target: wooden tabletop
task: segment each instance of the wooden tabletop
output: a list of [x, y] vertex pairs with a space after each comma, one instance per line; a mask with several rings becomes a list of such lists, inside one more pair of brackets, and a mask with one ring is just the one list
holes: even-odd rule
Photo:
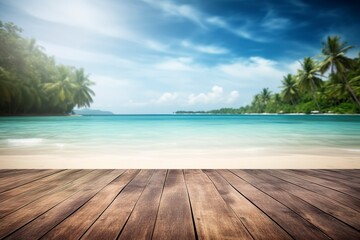
[[360, 239], [360, 170], [138, 170], [134, 169], [124, 170], [5, 170], [0, 170], [0, 239], [162, 239], [341, 239]]

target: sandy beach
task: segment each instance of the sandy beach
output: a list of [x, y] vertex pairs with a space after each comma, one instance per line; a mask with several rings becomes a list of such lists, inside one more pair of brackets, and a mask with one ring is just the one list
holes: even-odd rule
[[360, 169], [360, 157], [359, 153], [351, 153], [344, 155], [332, 155], [327, 154], [321, 155], [317, 154], [265, 155], [256, 155], [241, 156], [237, 155], [233, 152], [221, 155], [219, 153], [207, 154], [188, 152], [181, 155], [169, 152], [156, 153], [139, 156], [142, 153], [129, 155], [113, 155], [109, 154], [95, 155], [76, 155], [72, 156], [68, 155], [4, 155], [0, 156], [0, 169], [14, 169], [18, 168], [25, 169], [115, 169], [212, 169], [308, 169]]

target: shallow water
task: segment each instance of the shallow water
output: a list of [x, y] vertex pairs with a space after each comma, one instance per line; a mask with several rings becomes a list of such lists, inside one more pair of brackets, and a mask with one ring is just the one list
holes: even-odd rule
[[111, 116], [84, 116], [62, 117], [0, 117], [0, 155], [24, 155], [28, 154], [37, 155], [48, 155], [121, 154], [144, 156], [164, 151], [181, 156], [184, 151], [189, 151], [206, 156], [214, 151], [247, 155], [274, 154], [322, 154], [326, 152], [337, 155], [343, 154], [360, 155], [360, 116], [332, 115], [115, 115]]

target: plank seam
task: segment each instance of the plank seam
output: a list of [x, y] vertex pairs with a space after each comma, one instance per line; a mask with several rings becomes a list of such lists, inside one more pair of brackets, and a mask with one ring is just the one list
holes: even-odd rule
[[192, 207], [191, 200], [189, 194], [188, 188], [185, 176], [184, 170], [182, 168], [182, 174], [184, 181], [186, 189], [188, 199], [189, 203], [190, 209], [193, 225], [194, 232], [195, 236], [195, 239], [197, 240], [199, 239], [198, 234], [196, 229], [195, 218], [194, 220], [194, 215]]
[[[46, 213], [60, 204], [75, 194], [81, 190], [79, 188], [79, 190], [74, 192], [74, 193], [71, 194], [67, 197], [56, 204], [50, 208], [48, 209], [44, 212], [32, 219], [28, 222], [23, 225], [10, 233], [3, 237], [5, 238], [9, 236], [20, 229], [21, 228], [30, 223], [40, 216]], [[106, 175], [105, 174], [105, 173], [101, 175], [100, 176]], [[84, 175], [85, 176], [88, 174]]]
[[86, 233], [95, 223], [109, 207], [114, 201], [118, 196], [132, 180], [141, 172], [139, 171], [127, 184], [123, 186], [123, 187], [113, 199], [109, 204], [98, 216], [94, 221], [93, 223], [89, 225], [89, 226], [83, 233], [79, 238], [79, 239], [83, 239], [82, 238]]
[[156, 216], [152, 231], [151, 235], [151, 239], [153, 239], [153, 237], [154, 233], [157, 220], [160, 206], [161, 201], [165, 186], [166, 180], [168, 176], [169, 171], [167, 168], [166, 173], [165, 180], [164, 180], [162, 189], [158, 205], [157, 209]]
[[[230, 210], [231, 208], [231, 210], [233, 213], [243, 226], [247, 232], [248, 232], [252, 239], [256, 239], [255, 238], [251, 233], [248, 228], [247, 228], [243, 222], [238, 216], [234, 210], [233, 210], [231, 206], [227, 204], [226, 200], [224, 199], [220, 193], [218, 188], [216, 186], [212, 179], [208, 176], [208, 173], [207, 175], [205, 170], [205, 172], [202, 170], [206, 176], [207, 176], [214, 186], [217, 191], [219, 195], [225, 203]], [[216, 172], [217, 173], [219, 174], [220, 173]]]
[[[1, 217], [0, 218], [1, 219], [15, 212], [20, 210], [30, 204], [50, 194], [54, 193], [55, 190], [51, 190], [51, 191], [42, 196], [39, 197], [23, 205], [16, 209], [13, 209], [13, 211], [8, 213], [5, 215]], [[67, 185], [72, 183], [77, 180], [83, 177], [84, 177], [94, 171], [95, 170], [93, 170], [88, 173], [82, 176], [67, 183], [65, 183], [67, 184], [61, 187], [62, 188], [63, 188]]]
[[[296, 172], [293, 172], [293, 170], [289, 170], [295, 174], [294, 178], [295, 177], [301, 180], [313, 183], [323, 187], [325, 187], [336, 191], [347, 195], [360, 200], [360, 198], [358, 197], [356, 197], [345, 192], [343, 192], [339, 190], [332, 187], [321, 184], [318, 183], [310, 180], [304, 179], [298, 176], [300, 174]], [[316, 178], [317, 177], [311, 176], [312, 177]], [[321, 180], [325, 180], [327, 179], [323, 179]], [[320, 178], [319, 178], [320, 180], [322, 179]], [[349, 186], [344, 186], [347, 187]], [[340, 185], [342, 185], [341, 183]]]
[[14, 189], [18, 187], [20, 187], [27, 184], [34, 182], [41, 179], [52, 175], [60, 172], [65, 171], [65, 169], [62, 169], [58, 171], [50, 174], [46, 175], [43, 176], [30, 181], [19, 185], [5, 190], [4, 191], [0, 190], [0, 194], [1, 193]]
[[53, 227], [50, 229], [39, 238], [41, 239], [43, 237], [52, 230], [58, 225], [65, 221], [68, 217], [75, 213], [82, 207], [92, 199], [102, 190], [107, 186], [117, 179], [123, 174], [125, 173], [125, 171], [122, 173], [113, 180], [107, 184], [105, 185], [100, 189], [90, 198], [80, 206], [71, 213], [66, 217], [58, 223]]
[[[318, 192], [317, 191], [305, 188], [300, 185], [293, 183], [287, 180], [272, 174], [271, 172], [269, 173], [267, 173], [271, 176], [279, 179], [280, 180], [281, 180], [294, 185], [299, 187], [303, 189], [311, 192], [321, 196], [324, 197], [329, 198], [329, 197]], [[343, 205], [343, 206], [351, 208], [351, 209], [360, 213], [359, 210], [360, 209], [355, 209], [346, 205], [344, 205], [344, 204], [340, 202], [335, 199], [332, 199], [341, 205]], [[348, 195], [347, 196], [351, 197], [353, 196]], [[337, 191], [338, 192], [344, 194], [344, 193]], [[319, 185], [322, 187], [324, 186]], [[330, 190], [332, 190], [331, 188]], [[355, 198], [354, 196], [353, 198]]]
[[131, 216], [139, 201], [139, 200], [141, 197], [144, 191], [149, 184], [152, 177], [154, 176], [155, 172], [156, 171], [152, 170], [150, 171], [154, 171], [153, 172], [149, 178], [145, 186], [141, 192], [141, 193], [135, 203], [132, 209], [131, 210], [130, 214], [127, 217], [127, 218], [122, 227], [120, 230], [120, 231], [117, 236], [116, 239], [120, 239], [119, 238]]
[[[274, 222], [286, 232], [294, 239], [297, 239], [283, 227], [269, 215], [257, 205], [243, 194], [238, 190], [237, 190], [235, 186], [234, 186], [229, 182], [230, 185], [237, 191], [247, 199], [261, 211], [266, 215]], [[245, 180], [230, 170], [227, 170], [237, 177], [241, 179], [250, 185], [274, 200], [290, 210], [292, 212], [297, 215], [301, 218], [308, 222], [308, 221], [288, 207], [281, 202], [269, 195], [265, 192], [261, 190], [255, 186]], [[323, 233], [323, 231], [316, 226], [311, 223], [308, 223], [314, 226], [316, 228]], [[326, 236], [331, 239], [329, 236], [324, 233], [325, 235]], [[224, 177], [224, 178], [226, 181], [228, 180]]]
[[[288, 193], [289, 194], [290, 194], [299, 199], [299, 200], [304, 202], [310, 205], [327, 215], [339, 221], [357, 231], [359, 231], [359, 230], [340, 219], [339, 218], [328, 213], [316, 206], [309, 202], [304, 198], [299, 197], [291, 193], [280, 187], [280, 189]], [[287, 181], [280, 179], [278, 179], [286, 182], [287, 182]], [[296, 186], [298, 185], [294, 184], [292, 185], [296, 185]], [[290, 184], [292, 184], [291, 182]], [[306, 188], [305, 190], [307, 190]], [[322, 196], [321, 194], [320, 196]], [[347, 207], [346, 205], [345, 207]]]

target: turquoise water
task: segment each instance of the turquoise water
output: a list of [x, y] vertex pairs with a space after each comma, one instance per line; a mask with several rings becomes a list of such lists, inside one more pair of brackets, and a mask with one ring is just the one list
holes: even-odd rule
[[112, 116], [85, 116], [63, 117], [0, 117], [0, 155], [52, 154], [126, 154], [131, 153], [144, 154], [165, 151], [181, 154], [182, 151], [189, 150], [199, 153], [205, 153], [217, 150], [247, 154], [252, 154], [274, 152], [287, 154], [295, 152], [312, 154], [326, 150], [335, 154], [350, 153], [360, 155], [360, 116], [330, 115], [116, 115]]

